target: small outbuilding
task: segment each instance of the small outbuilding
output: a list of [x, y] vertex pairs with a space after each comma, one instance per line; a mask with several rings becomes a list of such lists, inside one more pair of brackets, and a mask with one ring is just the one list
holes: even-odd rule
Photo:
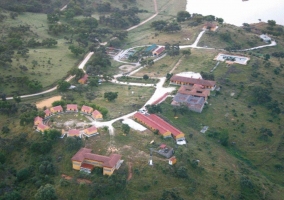
[[76, 137], [81, 137], [80, 131], [76, 129], [72, 129], [68, 131], [67, 136], [68, 137], [73, 137], [78, 136]]
[[42, 132], [47, 131], [45, 130], [49, 130], [49, 126], [46, 125], [41, 123], [42, 124], [38, 124], [37, 129], [37, 131]]
[[45, 113], [45, 118], [51, 116], [52, 113], [51, 112], [49, 109], [47, 109], [43, 112]]
[[95, 126], [91, 126], [93, 127], [90, 127], [84, 130], [84, 135], [88, 137], [95, 136], [93, 135], [98, 135], [99, 134], [97, 128]]
[[82, 78], [78, 80], [78, 83], [82, 84], [86, 84], [88, 80], [88, 76], [86, 73]]
[[69, 112], [71, 111], [76, 112], [78, 112], [78, 109], [77, 104], [67, 104], [66, 112], [70, 111]]
[[169, 161], [169, 165], [174, 165], [177, 161], [176, 157], [174, 156], [170, 158]]
[[97, 110], [94, 110], [92, 113], [92, 118], [95, 119], [103, 119], [103, 115]]
[[91, 114], [93, 112], [93, 108], [88, 106], [83, 105], [81, 109], [81, 112], [87, 114]]
[[35, 116], [34, 122], [35, 127], [36, 126], [43, 123], [43, 119], [41, 117], [37, 116], [36, 118]]
[[50, 108], [50, 110], [52, 114], [59, 113], [63, 112], [63, 109], [61, 105], [60, 105], [58, 106], [57, 106]]

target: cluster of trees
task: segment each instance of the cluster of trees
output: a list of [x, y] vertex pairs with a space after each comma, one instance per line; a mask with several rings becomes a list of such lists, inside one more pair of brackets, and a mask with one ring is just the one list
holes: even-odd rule
[[162, 109], [160, 105], [159, 104], [157, 105], [146, 105], [146, 106], [148, 113], [152, 114], [157, 113], [162, 113]]
[[108, 15], [101, 15], [99, 19], [99, 23], [108, 26], [118, 28], [126, 28], [131, 26], [136, 25], [140, 23], [140, 18], [136, 15], [141, 12], [145, 12], [144, 10], [140, 10], [136, 7], [132, 7], [128, 9], [121, 10], [118, 8], [111, 8], [110, 3], [101, 3], [103, 4], [99, 4], [98, 8], [97, 8], [99, 12], [111, 12], [111, 14], [107, 16]]
[[208, 137], [211, 137], [217, 139], [220, 143], [220, 144], [224, 146], [228, 146], [229, 142], [228, 144], [229, 140], [229, 135], [227, 130], [223, 130], [219, 132], [217, 131], [212, 131], [207, 134]]
[[105, 92], [104, 94], [104, 98], [108, 100], [109, 101], [114, 101], [118, 96], [118, 92]]
[[157, 20], [159, 21], [155, 21], [151, 23], [151, 28], [152, 26], [155, 30], [169, 33], [171, 32], [175, 32], [181, 30], [181, 29], [180, 25], [176, 22], [168, 22], [164, 20]]
[[284, 34], [284, 30], [283, 27], [279, 26], [278, 27], [275, 20], [268, 20], [267, 22], [268, 26], [267, 26], [265, 31], [262, 31], [272, 35], [277, 36], [283, 35]]
[[1, 0], [0, 3], [0, 7], [5, 9], [8, 10], [13, 11], [18, 13], [27, 12], [41, 13], [42, 12], [46, 13], [51, 12], [56, 9], [57, 9], [62, 6], [62, 2], [64, 2], [65, 1], [51, 0], [43, 0], [39, 1], [33, 0], [20, 0], [22, 1], [14, 0]]
[[172, 44], [166, 43], [165, 45], [165, 49], [168, 55], [173, 56], [179, 55], [180, 51], [179, 45], [178, 43], [176, 44], [170, 45]]
[[271, 90], [264, 88], [260, 86], [256, 86], [252, 88], [252, 94], [254, 98], [254, 103], [258, 104], [263, 105], [270, 110], [272, 115], [277, 115], [281, 113], [281, 110], [279, 102], [276, 100], [273, 101], [272, 97], [270, 96], [271, 92]]

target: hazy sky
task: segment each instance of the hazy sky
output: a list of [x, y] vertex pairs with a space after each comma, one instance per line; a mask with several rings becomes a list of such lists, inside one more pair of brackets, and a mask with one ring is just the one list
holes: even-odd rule
[[241, 26], [244, 22], [249, 23], [256, 23], [260, 19], [266, 22], [271, 19], [275, 20], [277, 24], [284, 25], [284, 0], [251, 0], [243, 2], [242, 0], [187, 0], [187, 6], [186, 10], [190, 13], [198, 13], [204, 15], [213, 15], [217, 17], [223, 18], [226, 23], [235, 24], [233, 25]]

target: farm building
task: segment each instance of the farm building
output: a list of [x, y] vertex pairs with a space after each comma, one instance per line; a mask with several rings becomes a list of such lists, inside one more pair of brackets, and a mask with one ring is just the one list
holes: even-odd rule
[[153, 131], [157, 130], [160, 132], [158, 133], [162, 135], [165, 137], [171, 137], [171, 136], [176, 140], [180, 139], [184, 139], [185, 135], [182, 132], [171, 125], [156, 115], [155, 114], [145, 115], [142, 114], [138, 112], [133, 117], [139, 122], [143, 124], [149, 128]]
[[93, 108], [88, 106], [83, 105], [81, 109], [81, 113], [82, 112], [86, 114], [91, 114], [93, 112]]
[[206, 101], [210, 95], [210, 90], [204, 89], [205, 88], [201, 85], [198, 85], [196, 84], [192, 86], [188, 85], [182, 85], [179, 89], [177, 93], [188, 95], [196, 96], [197, 97], [201, 97], [205, 98]]
[[34, 122], [35, 127], [36, 126], [43, 123], [43, 119], [41, 117], [37, 116], [36, 118], [35, 116]]
[[57, 106], [50, 108], [51, 113], [53, 114], [63, 112], [63, 109], [61, 105]]
[[43, 132], [49, 129], [49, 127], [48, 126], [41, 123], [42, 124], [38, 124], [37, 129], [37, 131], [42, 132]]
[[102, 167], [103, 169], [103, 175], [112, 175], [114, 171], [120, 167], [122, 162], [120, 159], [121, 159], [121, 155], [117, 154], [112, 154], [109, 156], [104, 156], [96, 154], [91, 153], [92, 149], [82, 148], [71, 158], [72, 161], [73, 169], [83, 171], [88, 173], [92, 173], [91, 172], [94, 167]]
[[66, 112], [70, 111], [77, 112], [78, 112], [78, 109], [77, 104], [67, 104]]
[[95, 119], [103, 119], [103, 115], [97, 110], [94, 110], [92, 113], [92, 118]]
[[169, 163], [170, 165], [174, 165], [177, 161], [176, 157], [174, 156], [169, 159]]
[[49, 109], [47, 109], [43, 112], [45, 113], [45, 118], [51, 116], [52, 113], [51, 112]]
[[216, 82], [214, 81], [207, 80], [201, 79], [197, 79], [186, 77], [174, 75], [175, 76], [172, 76], [170, 80], [170, 84], [179, 85], [190, 85], [192, 86], [196, 84], [196, 85], [200, 85], [205, 89], [209, 89], [214, 90], [216, 86]]
[[160, 47], [158, 48], [152, 52], [153, 56], [159, 56], [165, 51], [165, 47]]
[[171, 134], [169, 130], [167, 130], [162, 126], [158, 124], [147, 116], [142, 114], [138, 112], [134, 115], [134, 117], [137, 121], [141, 123], [153, 131], [154, 131], [158, 130], [160, 135], [162, 135], [164, 138], [171, 137]]
[[67, 136], [68, 137], [73, 137], [78, 136], [76, 137], [81, 137], [80, 131], [76, 129], [72, 129], [68, 131]]
[[86, 84], [88, 80], [88, 76], [86, 73], [82, 78], [78, 80], [78, 83], [82, 84]]
[[97, 128], [95, 126], [91, 126], [93, 127], [90, 127], [84, 130], [84, 135], [88, 137], [89, 137], [99, 134]]

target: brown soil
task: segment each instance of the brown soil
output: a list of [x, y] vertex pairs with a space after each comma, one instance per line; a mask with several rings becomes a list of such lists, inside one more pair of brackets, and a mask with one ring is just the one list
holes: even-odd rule
[[129, 169], [128, 172], [128, 176], [127, 181], [129, 181], [132, 177], [133, 176], [132, 169], [132, 163], [130, 162], [128, 162]]
[[36, 103], [36, 107], [39, 109], [41, 109], [45, 107], [45, 106], [47, 107], [51, 107], [53, 102], [56, 101], [57, 101], [61, 100], [61, 96], [55, 96], [50, 98], [49, 98]]
[[[90, 180], [84, 179], [77, 179], [77, 183], [82, 183], [91, 184], [92, 182]], [[71, 180], [73, 178], [70, 176], [68, 176], [64, 174], [62, 174], [61, 177], [67, 180]]]

